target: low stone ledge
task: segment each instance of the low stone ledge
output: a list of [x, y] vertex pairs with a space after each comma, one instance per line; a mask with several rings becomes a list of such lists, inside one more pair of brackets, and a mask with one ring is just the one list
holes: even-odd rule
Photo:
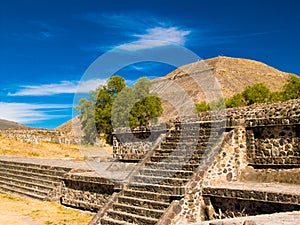
[[294, 211], [292, 212], [287, 212], [277, 213], [266, 215], [249, 216], [247, 217], [232, 218], [219, 220], [215, 220], [207, 221], [199, 223], [189, 223], [189, 225], [283, 225], [281, 224], [287, 225], [291, 225], [300, 224], [300, 211]]
[[288, 204], [300, 205], [300, 185], [275, 184], [257, 183], [230, 183], [226, 184], [221, 184], [217, 186], [210, 186], [204, 187], [203, 192], [203, 196], [209, 196], [226, 198], [230, 198], [246, 200], [251, 200], [268, 202]]

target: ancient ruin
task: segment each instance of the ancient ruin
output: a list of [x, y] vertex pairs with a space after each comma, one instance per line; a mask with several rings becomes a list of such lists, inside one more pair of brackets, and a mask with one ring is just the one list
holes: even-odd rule
[[[64, 205], [97, 212], [90, 225], [107, 224], [226, 224], [253, 224], [258, 224], [265, 219], [269, 220], [286, 221], [293, 219], [291, 225], [300, 223], [299, 213], [300, 209], [300, 104], [300, 100], [291, 100], [283, 103], [259, 104], [247, 107], [203, 113], [197, 118], [187, 118], [172, 121], [167, 125], [131, 131], [127, 129], [116, 130], [114, 140], [114, 162], [76, 162], [64, 160], [29, 159], [14, 157], [0, 157], [0, 190], [50, 201], [58, 201]], [[268, 214], [264, 216], [256, 215]]]

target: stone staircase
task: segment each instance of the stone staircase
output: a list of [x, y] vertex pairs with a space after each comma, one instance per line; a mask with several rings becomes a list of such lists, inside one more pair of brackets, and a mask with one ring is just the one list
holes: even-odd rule
[[59, 198], [59, 193], [62, 185], [62, 181], [64, 174], [68, 172], [69, 168], [46, 166], [48, 165], [41, 165], [30, 163], [19, 162], [0, 160], [0, 191], [7, 193], [11, 193], [34, 198], [41, 200], [52, 200], [57, 201]]
[[172, 201], [181, 199], [185, 193], [185, 185], [192, 177], [199, 165], [205, 152], [220, 142], [219, 139], [223, 132], [221, 126], [214, 130], [207, 122], [204, 126], [200, 124], [196, 126], [192, 126], [184, 132], [179, 126], [174, 130], [170, 131], [168, 135], [158, 148], [154, 149], [152, 155], [145, 159], [144, 166], [139, 169], [135, 174], [133, 174], [129, 183], [121, 192], [114, 197], [114, 199], [106, 209], [99, 214], [99, 218], [91, 224], [111, 225], [126, 224], [152, 225], [157, 223], [170, 205]]

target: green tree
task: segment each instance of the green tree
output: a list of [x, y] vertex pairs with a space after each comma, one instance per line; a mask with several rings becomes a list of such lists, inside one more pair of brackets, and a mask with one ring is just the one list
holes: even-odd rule
[[281, 91], [277, 91], [275, 92], [271, 92], [270, 97], [270, 102], [280, 102], [285, 100], [284, 95], [285, 94]]
[[225, 100], [226, 109], [227, 108], [231, 108], [244, 106], [246, 105], [245, 100], [242, 94], [243, 93], [238, 93], [234, 95], [230, 98]]
[[75, 108], [79, 111], [79, 115], [82, 122], [82, 128], [84, 133], [84, 137], [83, 139], [84, 143], [92, 144], [100, 134], [104, 134], [106, 138], [107, 143], [112, 143], [112, 136], [113, 128], [120, 127], [129, 126], [133, 127], [149, 125], [150, 121], [162, 114], [161, 100], [153, 94], [150, 94], [150, 81], [146, 78], [140, 78], [136, 84], [132, 87], [126, 87], [125, 80], [119, 76], [113, 76], [108, 80], [107, 85], [101, 86], [90, 93], [90, 99], [81, 99], [78, 106]]
[[125, 86], [126, 86], [124, 78], [123, 78], [119, 76], [112, 76], [108, 81], [106, 86], [101, 87], [97, 90], [98, 94], [95, 107], [95, 122], [98, 134], [104, 134], [106, 139], [107, 143], [112, 143], [112, 134], [113, 130], [111, 117], [112, 111], [112, 106], [115, 99]]
[[211, 110], [220, 110], [225, 108], [225, 102], [223, 98], [219, 98], [221, 99], [214, 100], [209, 103], [210, 109]]
[[245, 100], [247, 106], [255, 103], [262, 103], [269, 102], [270, 100], [271, 91], [263, 84], [261, 83], [257, 84], [254, 84], [256, 85], [246, 87], [242, 94]]
[[98, 134], [95, 128], [94, 107], [95, 101], [93, 101], [93, 100], [95, 93], [91, 91], [90, 95], [90, 99], [83, 98], [79, 100], [79, 105], [77, 105], [75, 109], [79, 112], [79, 118], [81, 122], [81, 126], [83, 131], [83, 140], [82, 140], [84, 144], [93, 144], [98, 136]]
[[148, 126], [153, 119], [159, 117], [163, 112], [161, 100], [155, 95], [150, 93], [150, 89], [151, 83], [146, 77], [141, 77], [137, 82], [132, 88], [128, 87], [124, 88], [122, 92], [118, 96], [114, 103], [112, 114], [113, 122], [114, 127], [129, 127], [134, 128], [140, 126]]
[[134, 105], [130, 112], [129, 119], [129, 123], [130, 127], [134, 128], [140, 126], [148, 126], [153, 119], [157, 119], [162, 113], [163, 111], [160, 98], [154, 95], [149, 95], [137, 101]]
[[195, 104], [196, 110], [198, 113], [201, 112], [205, 112], [210, 110], [210, 105], [204, 101], [201, 102], [197, 104]]
[[291, 75], [287, 84], [284, 86], [283, 91], [283, 95], [285, 100], [294, 99], [300, 98], [300, 79], [299, 77], [295, 75]]

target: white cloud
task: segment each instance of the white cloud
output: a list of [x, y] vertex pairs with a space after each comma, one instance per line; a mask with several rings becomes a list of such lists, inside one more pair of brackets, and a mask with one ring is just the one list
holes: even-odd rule
[[166, 46], [173, 44], [177, 44], [184, 45], [186, 41], [186, 36], [190, 34], [191, 32], [192, 31], [184, 30], [180, 30], [179, 28], [175, 27], [164, 28], [162, 27], [154, 27], [156, 28], [146, 29], [147, 33], [143, 34], [136, 34], [132, 36], [140, 38], [136, 42], [123, 44], [117, 47], [121, 49], [128, 51], [134, 51], [146, 49], [151, 48]]
[[105, 79], [90, 79], [92, 80], [83, 81], [78, 84], [76, 92], [81, 93], [88, 93], [93, 90], [94, 90], [101, 85], [104, 85], [105, 84], [107, 80]]
[[105, 84], [106, 80], [102, 79], [92, 79], [94, 80], [89, 80], [80, 82], [76, 81], [63, 81], [59, 83], [48, 84], [34, 85], [27, 85], [21, 86], [21, 89], [14, 93], [8, 93], [8, 96], [50, 96], [58, 94], [64, 94], [83, 93], [87, 93], [92, 90], [94, 90], [100, 85]]
[[162, 41], [171, 42], [179, 44], [184, 44], [185, 42], [185, 35], [186, 37], [189, 33], [190, 35], [190, 31], [179, 30], [177, 27], [164, 28], [160, 27], [155, 27], [157, 28], [148, 29], [146, 34], [140, 35], [135, 35], [135, 36], [140, 38], [140, 41], [151, 40], [158, 40]]
[[38, 104], [18, 103], [14, 103], [0, 102], [0, 108], [2, 109], [0, 112], [0, 118], [3, 119], [14, 121], [21, 123], [32, 123], [38, 121], [42, 121], [49, 120], [55, 118], [61, 118], [66, 116], [64, 115], [49, 115], [49, 113], [58, 110], [64, 110], [69, 109], [73, 106], [70, 104]]

